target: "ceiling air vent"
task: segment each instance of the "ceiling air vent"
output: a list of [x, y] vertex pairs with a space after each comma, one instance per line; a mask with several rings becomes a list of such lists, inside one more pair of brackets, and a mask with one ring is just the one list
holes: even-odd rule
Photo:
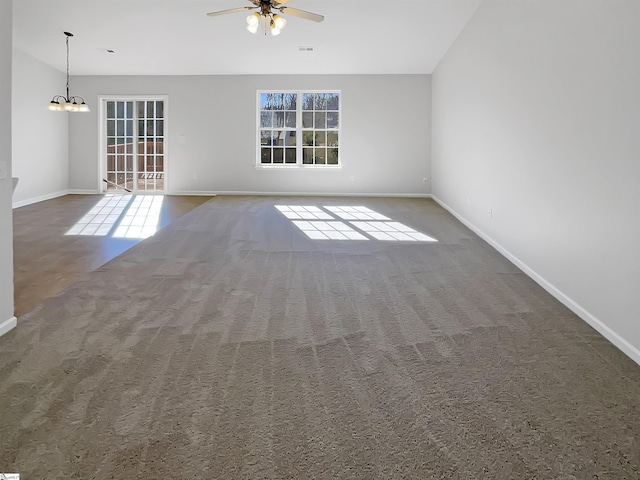
[[310, 46], [299, 46], [298, 49], [301, 52], [311, 53], [314, 52], [314, 47]]

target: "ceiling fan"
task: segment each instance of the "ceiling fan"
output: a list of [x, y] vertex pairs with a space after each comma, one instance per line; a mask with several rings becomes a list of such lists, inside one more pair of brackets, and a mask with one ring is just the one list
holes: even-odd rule
[[286, 23], [286, 20], [276, 12], [287, 14], [297, 17], [316, 22], [323, 22], [324, 16], [310, 12], [286, 6], [289, 0], [248, 0], [254, 6], [248, 6], [207, 13], [208, 16], [215, 16], [245, 11], [257, 10], [247, 17], [247, 29], [253, 34], [258, 32], [261, 21], [265, 28], [265, 33], [268, 24], [272, 35], [278, 35]]

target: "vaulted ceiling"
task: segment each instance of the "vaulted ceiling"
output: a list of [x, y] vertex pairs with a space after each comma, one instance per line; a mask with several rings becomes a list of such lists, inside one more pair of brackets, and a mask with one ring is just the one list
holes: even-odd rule
[[65, 30], [75, 34], [70, 41], [72, 75], [187, 75], [210, 74], [430, 74], [478, 7], [482, 0], [290, 0], [288, 6], [325, 15], [325, 22], [316, 23], [284, 14], [288, 22], [279, 36], [264, 35], [263, 30], [254, 36], [246, 30], [246, 12], [208, 18], [207, 12], [251, 5], [248, 0], [14, 0], [14, 46], [61, 71], [65, 70]]

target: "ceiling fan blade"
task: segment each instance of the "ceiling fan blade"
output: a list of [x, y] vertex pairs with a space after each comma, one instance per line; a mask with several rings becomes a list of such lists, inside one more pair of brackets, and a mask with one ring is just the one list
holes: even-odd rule
[[279, 6], [289, 2], [291, 0], [272, 0], [272, 5], [275, 7], [279, 7]]
[[207, 16], [215, 16], [234, 13], [244, 11], [251, 10], [255, 8], [256, 7], [241, 7], [237, 8], [219, 11], [207, 13]]
[[297, 17], [309, 20], [316, 22], [321, 22], [324, 20], [324, 16], [317, 14], [298, 9], [284, 6], [280, 8], [280, 12], [287, 14]]

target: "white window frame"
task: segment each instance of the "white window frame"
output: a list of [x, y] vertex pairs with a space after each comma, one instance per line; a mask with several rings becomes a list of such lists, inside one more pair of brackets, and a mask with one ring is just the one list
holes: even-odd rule
[[[342, 91], [334, 89], [269, 89], [267, 90], [258, 90], [256, 97], [256, 160], [255, 167], [258, 169], [296, 169], [333, 170], [342, 168], [342, 160], [341, 156], [343, 112], [342, 107]], [[303, 129], [302, 122], [302, 95], [305, 94], [338, 94], [338, 113], [339, 115], [337, 133], [338, 133], [338, 163], [330, 165], [328, 164], [303, 164], [303, 157], [302, 132], [309, 129]], [[296, 131], [296, 164], [277, 163], [265, 164], [261, 163], [261, 94], [295, 94], [298, 96], [296, 104], [296, 128], [284, 127], [280, 130], [287, 131]]]

